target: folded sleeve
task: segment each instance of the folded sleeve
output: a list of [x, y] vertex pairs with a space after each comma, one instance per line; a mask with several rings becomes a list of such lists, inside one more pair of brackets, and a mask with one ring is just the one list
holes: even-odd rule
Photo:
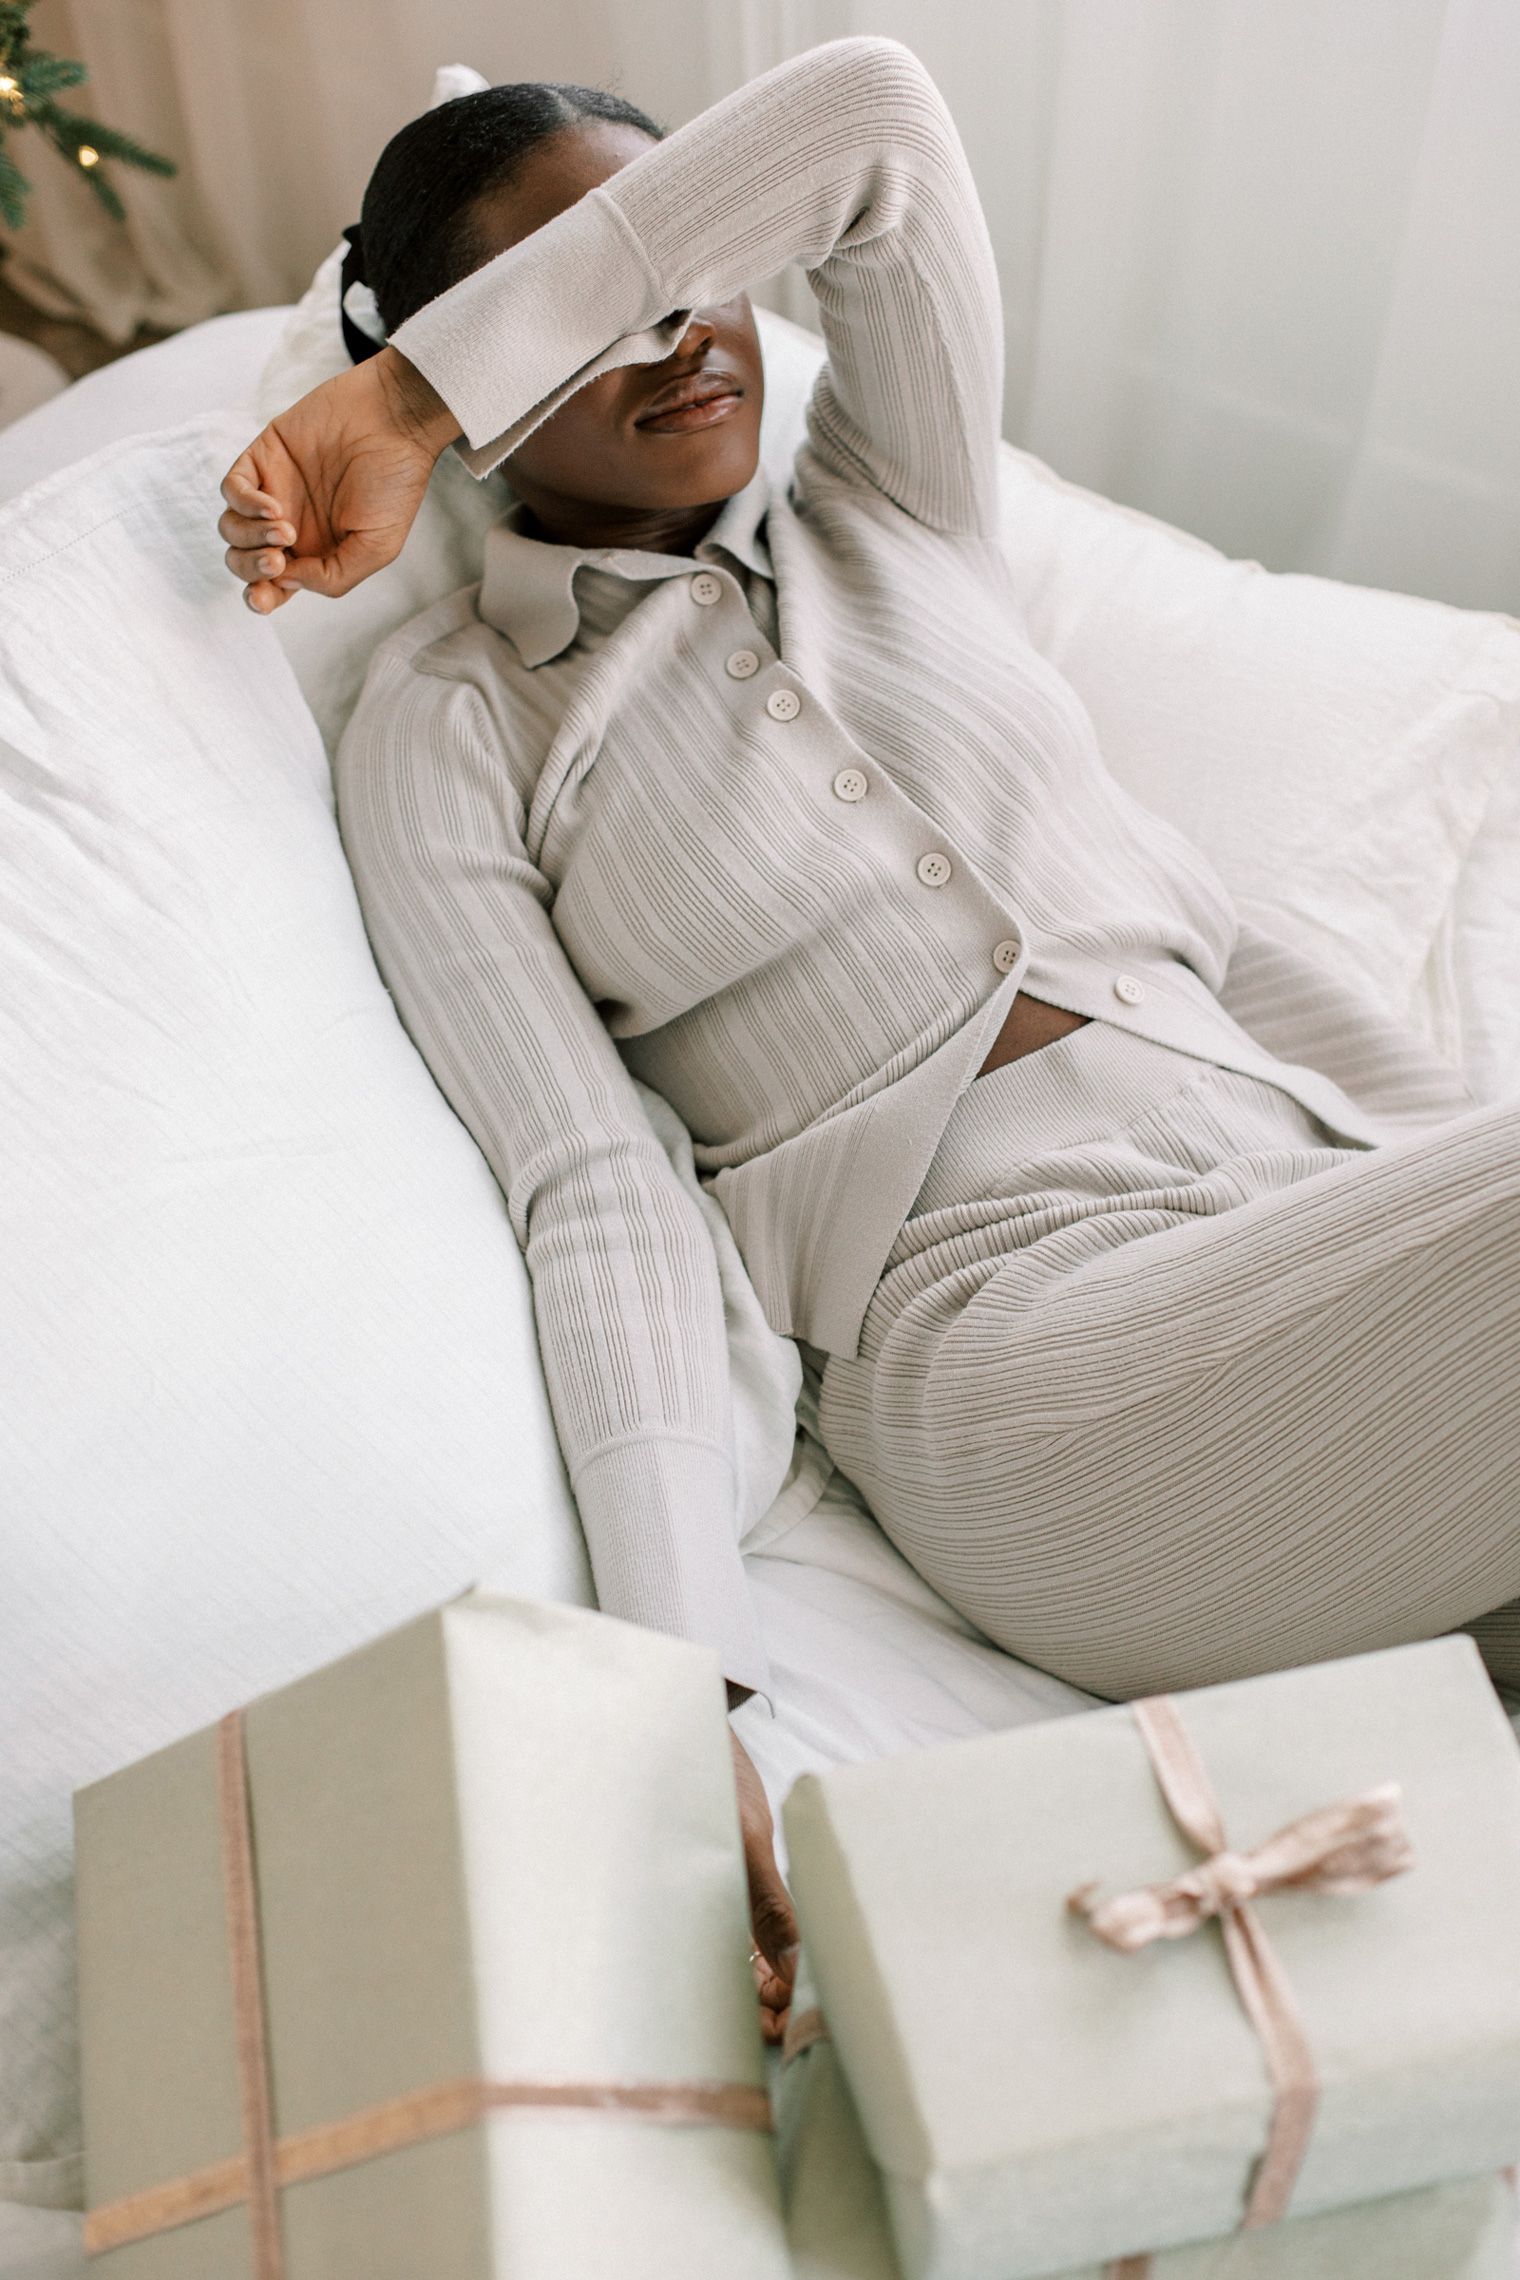
[[471, 469], [484, 475], [583, 383], [608, 368], [672, 354], [693, 308], [720, 304], [794, 261], [809, 274], [828, 354], [808, 409], [808, 443], [826, 472], [877, 490], [928, 527], [995, 539], [1003, 361], [1001, 301], [990, 239], [963, 148], [942, 96], [913, 52], [892, 38], [855, 37], [827, 42], [766, 72], [657, 143], [540, 228], [416, 312], [392, 337], [395, 347], [421, 369], [461, 423]]
[[540, 1348], [554, 1422], [585, 1535], [599, 1602], [605, 1612], [715, 1646], [726, 1678], [770, 1697], [770, 1678], [740, 1552], [725, 1314], [716, 1254], [697, 1199], [681, 1185], [606, 1028], [582, 987], [551, 922], [552, 886], [524, 850], [520, 803], [491, 746], [481, 703], [472, 687], [381, 656], [343, 740], [336, 767], [340, 829], [377, 963], [410, 1036], [495, 1174], [529, 1270]]

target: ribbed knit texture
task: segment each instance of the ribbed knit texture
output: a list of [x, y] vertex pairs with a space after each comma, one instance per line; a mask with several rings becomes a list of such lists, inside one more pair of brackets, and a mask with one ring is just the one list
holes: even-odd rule
[[957, 1106], [868, 1313], [859, 1356], [825, 1361], [818, 1410], [826, 1444], [907, 1559], [949, 1601], [1010, 1652], [1096, 1694], [1125, 1698], [1346, 1655], [1471, 1626], [1496, 1676], [1520, 1681], [1520, 1240], [1520, 1109], [1484, 1106], [1373, 1151], [1347, 1149], [1279, 1089], [1097, 1023], [979, 1080]]
[[662, 1092], [692, 1132], [696, 1167], [724, 1208], [771, 1325], [827, 1354], [855, 1355], [867, 1304], [957, 1098], [971, 1083], [1018, 988], [1284, 1090], [1354, 1147], [1470, 1103], [1465, 1087], [1342, 985], [1245, 923], [1202, 855], [1116, 787], [1076, 692], [1031, 646], [999, 546], [997, 479], [1003, 329], [992, 253], [966, 161], [942, 98], [911, 52], [889, 39], [837, 40], [777, 67], [676, 132], [416, 315], [394, 336], [462, 420], [469, 464], [483, 473], [595, 371], [671, 352], [687, 309], [724, 300], [796, 258], [809, 269], [828, 349], [788, 493], [775, 496], [761, 471], [689, 558], [533, 542], [509, 518], [488, 536], [485, 578], [381, 646], [338, 760], [340, 822], [380, 964], [409, 1030], [498, 1175], [531, 1270], [547, 1380], [604, 1607], [717, 1642], [731, 1678], [766, 1684], [735, 1537], [723, 1316], [712, 1246], [643, 1116], [629, 1073]]

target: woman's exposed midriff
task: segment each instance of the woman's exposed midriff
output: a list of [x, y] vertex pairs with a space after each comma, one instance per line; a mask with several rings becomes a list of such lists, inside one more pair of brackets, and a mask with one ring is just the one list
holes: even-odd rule
[[1015, 997], [988, 1055], [977, 1074], [984, 1075], [1014, 1059], [1035, 1050], [1085, 1024], [1089, 1017], [1081, 1016], [1020, 991]]

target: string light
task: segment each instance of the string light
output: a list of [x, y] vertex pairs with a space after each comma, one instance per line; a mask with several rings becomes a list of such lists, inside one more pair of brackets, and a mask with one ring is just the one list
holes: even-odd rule
[[99, 151], [89, 144], [80, 145], [76, 153], [79, 166], [86, 168], [92, 168], [99, 163], [100, 155]]

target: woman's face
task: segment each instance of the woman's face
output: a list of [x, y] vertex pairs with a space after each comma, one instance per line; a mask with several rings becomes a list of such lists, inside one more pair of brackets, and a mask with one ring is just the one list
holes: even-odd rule
[[[746, 486], [757, 468], [763, 385], [761, 349], [750, 301], [743, 293], [723, 304], [696, 310], [675, 352], [664, 361], [624, 366], [584, 384], [502, 464], [502, 471], [519, 491], [627, 508], [674, 509], [719, 502]], [[534, 147], [509, 186], [476, 200], [471, 218], [491, 256], [525, 237], [653, 145], [646, 133], [626, 124], [590, 118], [560, 129]], [[702, 407], [663, 415], [652, 407], [687, 384], [712, 399]]]

